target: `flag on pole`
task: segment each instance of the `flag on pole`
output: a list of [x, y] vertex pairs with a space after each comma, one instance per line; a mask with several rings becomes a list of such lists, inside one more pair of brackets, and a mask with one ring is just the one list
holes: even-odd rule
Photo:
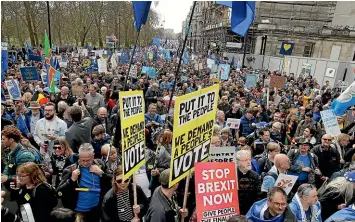
[[29, 132], [28, 128], [22, 116], [22, 114], [20, 114], [19, 116], [18, 114], [17, 124], [17, 128], [25, 135], [27, 135]]
[[148, 16], [151, 4], [151, 1], [133, 1], [132, 4], [133, 4], [134, 16], [135, 22], [134, 24], [137, 31], [137, 33], [140, 29], [142, 24], [145, 24]]
[[242, 36], [245, 36], [249, 28], [252, 23], [254, 18], [255, 8], [255, 2], [253, 1], [231, 1], [233, 2], [227, 1], [229, 2], [223, 1], [217, 1], [216, 4], [218, 4], [226, 6], [232, 8], [231, 25], [231, 29], [233, 32]]
[[55, 93], [55, 85], [54, 78], [56, 71], [53, 66], [49, 65], [47, 81], [47, 85], [53, 93], [54, 91]]
[[331, 103], [331, 107], [330, 108], [334, 110], [336, 115], [339, 116], [343, 115], [347, 109], [351, 106], [355, 105], [355, 96], [354, 92], [355, 86], [355, 80], [344, 92], [340, 94], [340, 96]]
[[47, 33], [45, 31], [44, 38], [44, 48], [45, 58], [46, 64], [50, 65], [48, 64], [50, 64], [51, 53], [51, 49], [50, 44]]

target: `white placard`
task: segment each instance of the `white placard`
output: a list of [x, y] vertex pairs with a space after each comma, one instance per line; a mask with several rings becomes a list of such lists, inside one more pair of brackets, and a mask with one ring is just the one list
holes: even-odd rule
[[207, 66], [210, 70], [211, 69], [213, 64], [215, 64], [215, 61], [213, 59], [209, 59], [208, 57], [207, 62]]
[[327, 77], [334, 78], [336, 70], [333, 68], [327, 68], [326, 71], [325, 76]]
[[107, 72], [107, 61], [105, 59], [101, 58], [97, 60], [98, 67], [98, 71], [99, 73], [103, 73]]
[[330, 134], [332, 137], [337, 136], [341, 134], [340, 128], [337, 121], [337, 118], [333, 109], [328, 109], [330, 110], [325, 110], [320, 112], [323, 123], [327, 134]]
[[279, 175], [274, 185], [275, 186], [277, 186], [283, 189], [286, 193], [288, 195], [292, 189], [295, 184], [297, 180], [298, 176], [282, 174], [279, 174]]
[[227, 126], [232, 129], [239, 129], [240, 124], [241, 120], [239, 119], [231, 118], [227, 118], [226, 126]]
[[236, 154], [235, 147], [233, 146], [221, 147], [217, 147], [211, 146], [211, 149], [209, 158], [209, 162], [235, 162], [236, 164]]
[[67, 68], [67, 62], [59, 62], [59, 66], [62, 68]]
[[130, 71], [129, 75], [133, 77], [137, 78], [138, 68], [137, 70], [137, 65], [132, 65]]

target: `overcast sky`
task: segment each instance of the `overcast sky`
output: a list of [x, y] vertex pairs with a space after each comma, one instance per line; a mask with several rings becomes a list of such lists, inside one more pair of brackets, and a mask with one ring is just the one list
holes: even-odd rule
[[157, 7], [156, 8], [154, 3], [153, 1], [152, 6], [160, 15], [160, 19], [162, 22], [165, 18], [165, 24], [164, 28], [166, 29], [171, 28], [169, 29], [174, 29], [174, 32], [177, 33], [181, 32], [182, 28], [182, 22], [185, 20], [188, 13], [193, 3], [192, 1], [176, 0], [162, 0], [164, 1], [159, 1], [159, 3]]

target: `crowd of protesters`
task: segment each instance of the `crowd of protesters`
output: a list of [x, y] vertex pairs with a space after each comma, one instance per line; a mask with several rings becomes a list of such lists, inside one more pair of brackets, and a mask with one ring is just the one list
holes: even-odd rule
[[[130, 77], [126, 80], [127, 64], [118, 63], [113, 69], [109, 61], [109, 72], [89, 74], [84, 70], [81, 63], [84, 57], [74, 59], [69, 51], [58, 55], [68, 54], [68, 66], [61, 69], [61, 79], [58, 85], [59, 93], [51, 92], [40, 80], [29, 82], [23, 81], [19, 70], [20, 66], [35, 66], [40, 71], [45, 68], [42, 62], [24, 60], [24, 53], [19, 53], [16, 62], [9, 58], [9, 69], [5, 74], [6, 80], [18, 79], [22, 98], [17, 100], [1, 100], [2, 172], [1, 179], [3, 191], [2, 221], [20, 221], [22, 217], [19, 210], [21, 205], [30, 204], [36, 222], [61, 221], [107, 222], [123, 221], [169, 222], [178, 220], [182, 217], [192, 222], [196, 221], [194, 175], [191, 179], [186, 209], [181, 208], [185, 189], [185, 179], [169, 188], [169, 176], [173, 134], [172, 113], [167, 107], [174, 108], [176, 97], [190, 93], [213, 84], [206, 62], [207, 53], [195, 57], [195, 61], [183, 64], [178, 75], [174, 72], [178, 66], [176, 52], [171, 62], [161, 59], [151, 60], [138, 56], [134, 57], [134, 62], [138, 67], [138, 78]], [[355, 221], [355, 162], [354, 127], [355, 107], [349, 107], [350, 111], [337, 119], [342, 134], [336, 137], [327, 134], [320, 115], [320, 111], [329, 109], [332, 101], [340, 95], [341, 89], [330, 86], [328, 81], [323, 85], [313, 78], [267, 70], [255, 70], [245, 67], [238, 68], [232, 67], [227, 81], [220, 80], [219, 102], [212, 142], [214, 147], [235, 146], [237, 162], [239, 207], [241, 216], [233, 216], [230, 221]], [[145, 150], [146, 164], [136, 173], [137, 191], [137, 202], [135, 205], [131, 178], [123, 181], [121, 165], [121, 135], [118, 93], [125, 90], [143, 90], [145, 101], [146, 146]], [[283, 189], [274, 186], [279, 173], [299, 176], [289, 196]], [[282, 75], [288, 79], [284, 88], [270, 89], [269, 96], [263, 85], [264, 80], [273, 75]], [[258, 85], [250, 90], [245, 87], [246, 74], [253, 72], [259, 75]], [[72, 95], [72, 82], [83, 81], [84, 96], [80, 97]], [[157, 78], [151, 79], [140, 71], [143, 65], [157, 68]], [[226, 122], [227, 118], [241, 119], [240, 129], [229, 129]], [[18, 125], [19, 115], [25, 120], [25, 127]], [[141, 56], [147, 48], [138, 48], [136, 54]], [[41, 104], [39, 100], [41, 94], [49, 101]], [[7, 205], [14, 201], [17, 207], [10, 209]], [[257, 125], [265, 122], [262, 128]], [[198, 63], [203, 63], [201, 68]]]

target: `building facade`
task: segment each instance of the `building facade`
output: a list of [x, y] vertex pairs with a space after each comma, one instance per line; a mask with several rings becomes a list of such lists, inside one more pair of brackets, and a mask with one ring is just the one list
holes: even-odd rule
[[[248, 32], [246, 40], [246, 53], [263, 54], [273, 56], [283, 56], [279, 54], [281, 44], [284, 40], [296, 43], [292, 55], [297, 56], [323, 58], [337, 60], [355, 61], [355, 2], [319, 1], [263, 1], [261, 2], [256, 2], [255, 16], [254, 21]], [[227, 7], [215, 4], [215, 2], [210, 1], [206, 2], [197, 2], [190, 30], [187, 46], [195, 51], [204, 52], [213, 47], [218, 47], [221, 52], [227, 52], [242, 53], [244, 49], [243, 47], [244, 39], [230, 31], [230, 25], [231, 9]], [[190, 13], [183, 24], [182, 36], [185, 33], [186, 25], [190, 17]], [[267, 35], [264, 53], [261, 51], [263, 40]]]

